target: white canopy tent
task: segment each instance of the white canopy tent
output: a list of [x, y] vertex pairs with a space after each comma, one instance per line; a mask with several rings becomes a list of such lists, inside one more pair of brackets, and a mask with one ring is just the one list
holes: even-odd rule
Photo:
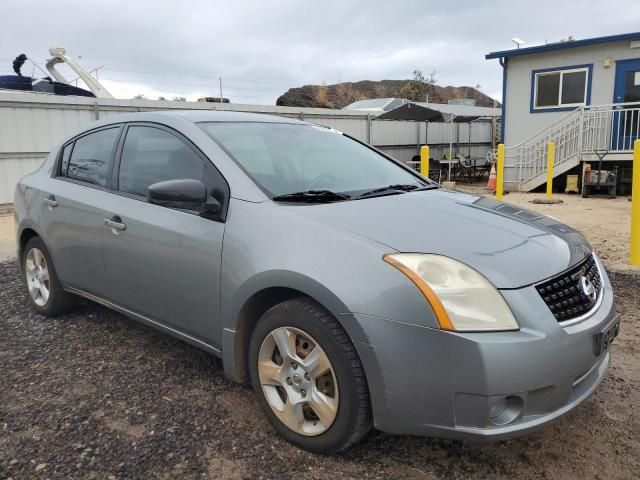
[[343, 110], [361, 111], [369, 113], [379, 120], [409, 120], [425, 122], [444, 122], [450, 124], [448, 164], [448, 178], [451, 179], [454, 136], [454, 123], [470, 123], [478, 120], [501, 116], [501, 108], [482, 107], [473, 105], [453, 103], [441, 104], [425, 102], [413, 102], [406, 99], [396, 98], [381, 98], [357, 101], [347, 106]]

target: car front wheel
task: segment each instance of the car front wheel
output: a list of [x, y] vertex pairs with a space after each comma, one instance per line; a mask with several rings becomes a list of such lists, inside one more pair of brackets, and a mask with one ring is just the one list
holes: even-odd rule
[[295, 298], [277, 305], [265, 313], [254, 330], [250, 346], [250, 370], [253, 387], [268, 418], [277, 431], [288, 440], [304, 449], [319, 453], [331, 453], [345, 449], [362, 438], [371, 427], [370, 400], [365, 375], [355, 348], [340, 324], [318, 304], [303, 298]]

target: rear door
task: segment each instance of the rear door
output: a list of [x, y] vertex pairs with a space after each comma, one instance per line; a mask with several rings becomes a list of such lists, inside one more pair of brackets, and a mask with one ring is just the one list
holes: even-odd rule
[[52, 181], [47, 183], [47, 191], [42, 192], [43, 198], [41, 220], [45, 240], [53, 257], [57, 273], [65, 286], [77, 288], [98, 295], [104, 295], [102, 248], [101, 243], [105, 214], [112, 196], [108, 191], [110, 184], [116, 147], [122, 128], [120, 124], [94, 130], [76, 138], [64, 146]]
[[147, 203], [146, 192], [148, 186], [159, 181], [182, 178], [193, 178], [203, 181], [214, 196], [219, 196], [224, 206], [228, 201], [228, 186], [211, 162], [192, 144], [177, 132], [155, 124], [132, 124], [127, 126], [119, 153], [120, 163], [114, 174], [114, 182], [117, 193], [109, 204], [106, 220], [112, 222], [103, 226], [102, 231], [106, 286], [109, 299], [118, 305], [211, 344], [219, 345], [220, 327], [220, 276], [222, 245], [225, 223], [202, 217], [196, 212], [175, 209]]
[[617, 107], [617, 111], [613, 115], [613, 123], [612, 150], [632, 150], [634, 141], [640, 138], [640, 113], [638, 110], [638, 102], [640, 102], [640, 59], [616, 61], [616, 72], [614, 92], [614, 103], [635, 103], [624, 107]]

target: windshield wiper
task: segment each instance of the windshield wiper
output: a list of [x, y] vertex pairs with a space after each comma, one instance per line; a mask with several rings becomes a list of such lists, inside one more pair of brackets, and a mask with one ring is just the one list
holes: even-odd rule
[[361, 194], [356, 198], [361, 198], [379, 195], [384, 194], [390, 194], [406, 192], [420, 190], [426, 190], [434, 188], [437, 188], [437, 185], [433, 184], [424, 185], [422, 186], [414, 184], [394, 184], [383, 187], [374, 189]]
[[300, 202], [317, 203], [337, 201], [351, 199], [350, 195], [335, 192], [328, 190], [309, 190], [305, 191], [295, 192], [272, 197], [274, 201], [283, 201]]

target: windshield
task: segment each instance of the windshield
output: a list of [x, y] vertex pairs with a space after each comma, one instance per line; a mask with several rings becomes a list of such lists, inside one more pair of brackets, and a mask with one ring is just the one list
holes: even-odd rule
[[260, 186], [274, 197], [291, 194], [295, 192], [322, 191], [341, 193], [355, 193], [384, 187], [390, 185], [414, 185], [422, 188], [426, 183], [378, 153], [332, 129], [303, 124], [257, 123], [248, 122], [226, 123], [200, 123], [200, 126], [219, 144], [224, 147]]

